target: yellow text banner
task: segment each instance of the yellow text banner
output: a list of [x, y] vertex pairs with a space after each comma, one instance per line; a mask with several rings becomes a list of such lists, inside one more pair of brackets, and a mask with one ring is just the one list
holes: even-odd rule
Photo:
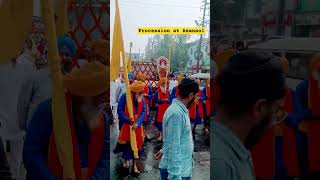
[[205, 28], [201, 27], [138, 27], [137, 30], [137, 34], [147, 34], [145, 35], [154, 34], [186, 34], [198, 34], [198, 35], [202, 34], [206, 34], [206, 32]]

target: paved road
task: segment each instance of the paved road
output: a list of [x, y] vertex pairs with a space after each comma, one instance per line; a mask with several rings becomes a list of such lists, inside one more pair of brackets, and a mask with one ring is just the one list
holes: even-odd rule
[[[121, 170], [121, 168], [123, 161], [121, 158], [121, 154], [116, 155], [112, 152], [116, 144], [117, 139], [119, 131], [118, 130], [118, 125], [116, 124], [110, 128], [110, 137], [111, 143], [110, 141], [111, 152], [110, 157], [111, 161], [110, 166], [110, 170], [111, 180], [122, 180], [120, 179], [129, 180], [160, 180], [160, 175], [158, 167], [160, 162], [153, 159], [153, 154], [160, 149], [162, 144], [155, 140], [158, 131], [154, 127], [149, 134], [152, 139], [150, 142], [144, 142], [144, 153], [141, 161], [138, 168], [141, 172], [141, 174], [137, 179], [129, 175], [125, 175]], [[203, 126], [200, 125], [196, 130], [195, 141], [194, 164], [193, 175], [192, 179], [197, 180], [209, 180], [210, 172], [209, 173], [210, 167], [210, 159], [209, 144], [205, 144], [208, 142], [208, 137], [204, 135], [202, 130]]]

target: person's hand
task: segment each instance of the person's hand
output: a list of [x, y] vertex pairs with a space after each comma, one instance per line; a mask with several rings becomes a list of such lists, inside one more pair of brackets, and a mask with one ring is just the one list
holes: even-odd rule
[[130, 118], [129, 123], [130, 125], [134, 124], [134, 120]]
[[131, 126], [131, 129], [134, 131], [136, 131], [137, 127], [138, 127], [137, 124], [135, 124]]
[[156, 160], [160, 160], [163, 154], [161, 151], [159, 151], [155, 154], [154, 155], [154, 159]]
[[142, 96], [147, 97], [149, 95], [147, 94], [142, 94]]

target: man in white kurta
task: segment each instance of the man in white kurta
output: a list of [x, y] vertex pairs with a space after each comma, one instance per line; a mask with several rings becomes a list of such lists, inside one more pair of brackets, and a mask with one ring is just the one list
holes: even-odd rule
[[1, 125], [0, 130], [0, 135], [4, 143], [5, 148], [8, 162], [9, 162], [10, 170], [14, 179], [21, 178], [20, 170], [24, 168], [22, 168], [22, 155], [23, 143], [24, 131], [22, 127], [27, 119], [27, 109], [29, 97], [23, 95], [23, 92], [31, 88], [31, 75], [35, 68], [31, 61], [24, 56], [20, 56], [16, 61], [4, 64], [0, 64], [0, 82], [1, 86], [0, 91], [0, 121]]

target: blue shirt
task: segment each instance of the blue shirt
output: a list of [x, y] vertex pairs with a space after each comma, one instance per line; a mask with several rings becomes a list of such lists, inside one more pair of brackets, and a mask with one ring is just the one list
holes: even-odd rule
[[163, 128], [163, 146], [161, 150], [163, 154], [159, 167], [162, 169], [167, 169], [169, 174], [168, 179], [171, 180], [179, 180], [183, 177], [192, 177], [193, 157], [194, 144], [192, 134], [190, 120], [188, 110], [184, 104], [178, 99], [174, 99], [172, 103], [167, 110], [164, 115]]
[[219, 122], [213, 121], [213, 131], [210, 132], [213, 133], [211, 141], [212, 146], [211, 163], [211, 179], [222, 180], [255, 180], [254, 173], [253, 164], [250, 152], [249, 152], [238, 138], [234, 135], [232, 131], [221, 124]]

